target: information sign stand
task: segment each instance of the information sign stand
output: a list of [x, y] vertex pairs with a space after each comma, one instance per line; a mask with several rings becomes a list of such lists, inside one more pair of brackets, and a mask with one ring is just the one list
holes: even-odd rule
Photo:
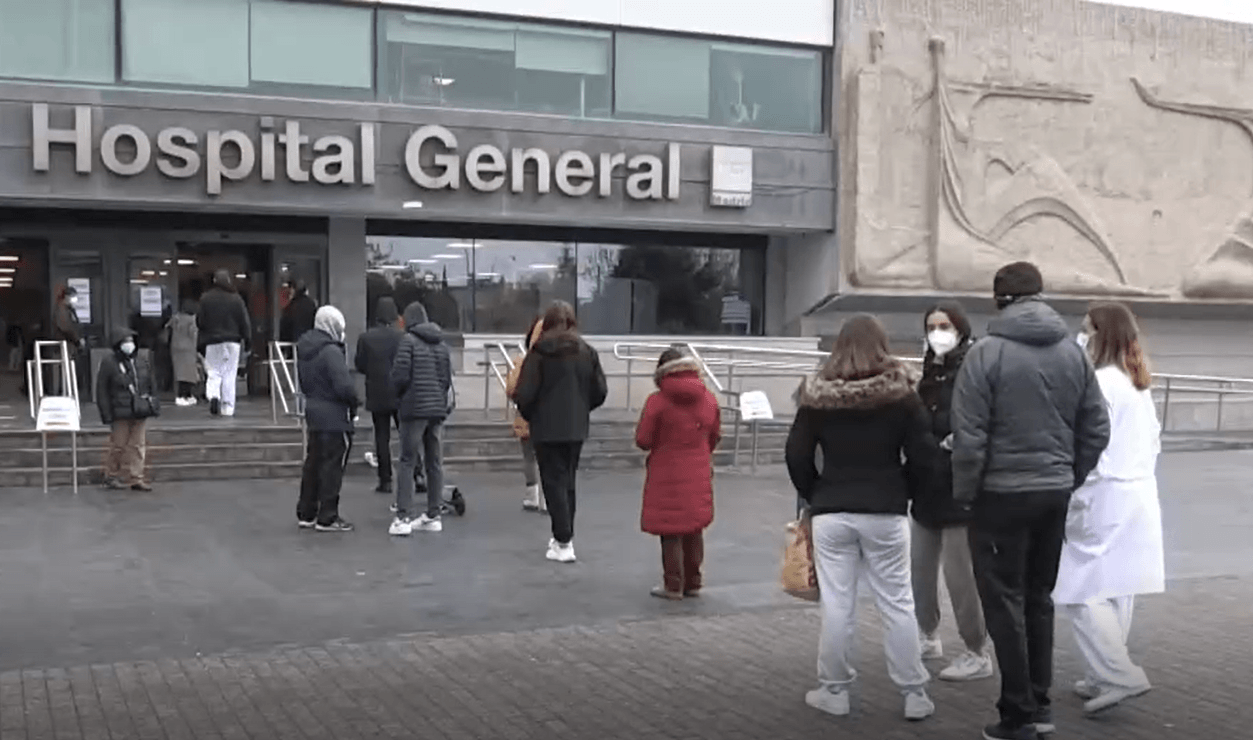
[[69, 431], [71, 437], [71, 473], [73, 492], [77, 495], [79, 486], [77, 436], [81, 426], [81, 414], [79, 404], [75, 398], [67, 396], [48, 396], [41, 399], [36, 420], [36, 430], [41, 434], [42, 444], [42, 460], [43, 490], [45, 494], [49, 491], [48, 439], [50, 433]]

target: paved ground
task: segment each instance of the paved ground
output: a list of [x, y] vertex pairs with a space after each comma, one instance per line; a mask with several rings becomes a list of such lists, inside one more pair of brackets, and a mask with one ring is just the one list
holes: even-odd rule
[[[938, 718], [921, 726], [906, 725], [884, 673], [873, 608], [862, 609], [862, 683], [856, 715], [845, 722], [814, 715], [800, 699], [812, 682], [817, 629], [815, 612], [779, 595], [775, 586], [781, 525], [793, 505], [777, 469], [760, 477], [720, 476], [717, 523], [709, 535], [709, 590], [704, 600], [669, 605], [646, 596], [658, 569], [655, 542], [638, 533], [638, 473], [594, 474], [583, 481], [578, 538], [580, 564], [565, 568], [543, 561], [545, 519], [519, 512], [512, 477], [478, 476], [462, 480], [472, 506], [467, 518], [449, 521], [445, 533], [398, 541], [386, 537], [386, 500], [368, 492], [368, 480], [350, 481], [344, 509], [363, 529], [346, 537], [298, 532], [291, 521], [292, 484], [186, 485], [144, 496], [6, 491], [0, 546], [0, 739], [179, 738], [785, 738], [837, 732], [857, 738], [967, 737], [989, 716], [996, 682], [962, 686], [935, 685]], [[1076, 702], [1059, 690], [1060, 738], [1242, 737], [1250, 720], [1250, 600], [1253, 594], [1253, 509], [1248, 492], [1253, 452], [1168, 454], [1162, 472], [1171, 582], [1168, 595], [1143, 599], [1132, 644], [1158, 686], [1152, 697], [1098, 721], [1080, 719]], [[1059, 623], [1059, 685], [1078, 677], [1068, 627]]]

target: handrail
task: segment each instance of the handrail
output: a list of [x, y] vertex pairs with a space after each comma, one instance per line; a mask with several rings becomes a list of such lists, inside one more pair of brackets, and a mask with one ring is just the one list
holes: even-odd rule
[[[483, 345], [484, 355], [484, 418], [490, 418], [491, 412], [491, 379], [494, 374], [503, 392], [508, 387], [507, 377], [517, 367], [509, 350], [516, 349], [520, 355], [519, 363], [525, 358], [527, 352], [525, 346], [520, 342], [488, 342]], [[499, 365], [492, 355], [493, 350], [499, 352], [506, 368], [503, 374]], [[510, 415], [510, 404], [506, 398], [504, 412], [507, 421]]]
[[[68, 396], [74, 400], [76, 404], [81, 404], [77, 379], [77, 362], [70, 355], [67, 341], [61, 340], [36, 340], [33, 346], [34, 357], [26, 362], [29, 410], [32, 421], [36, 419], [43, 400], [47, 395], [43, 384], [44, 375], [42, 368], [46, 366], [60, 366], [62, 388], [69, 391]], [[56, 358], [44, 358], [43, 351], [48, 348], [56, 348], [58, 352]]]
[[303, 416], [303, 408], [300, 402], [299, 378], [295, 343], [276, 341], [269, 342], [269, 358], [265, 361], [270, 370], [271, 382], [271, 401], [273, 424], [279, 424], [279, 405], [281, 401], [283, 415], [295, 417], [299, 421]]

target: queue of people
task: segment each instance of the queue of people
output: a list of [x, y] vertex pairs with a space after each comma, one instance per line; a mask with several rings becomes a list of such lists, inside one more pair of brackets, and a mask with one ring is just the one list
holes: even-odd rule
[[1073, 687], [1088, 713], [1100, 712], [1151, 690], [1146, 673], [1131, 661], [1126, 647], [1136, 595], [1164, 591], [1162, 531], [1155, 473], [1160, 431], [1149, 387], [1151, 378], [1134, 317], [1122, 304], [1098, 304], [1089, 310], [1079, 336], [1071, 335], [1060, 315], [1040, 299], [1044, 279], [1030, 263], [1013, 263], [997, 273], [993, 288], [999, 314], [977, 340], [961, 305], [944, 301], [923, 315], [926, 348], [920, 380], [888, 353], [886, 332], [875, 318], [863, 315], [847, 320], [825, 365], [797, 390], [798, 411], [787, 444], [788, 473], [809, 510], [822, 614], [817, 687], [806, 695], [807, 704], [836, 716], [850, 714], [849, 688], [857, 676], [850, 662], [857, 583], [864, 580], [873, 592], [884, 622], [889, 675], [903, 695], [905, 718], [920, 721], [936, 711], [924, 688], [930, 679], [922, 659], [940, 658], [938, 572], [943, 571], [965, 651], [939, 674], [946, 680], [977, 680], [993, 676], [991, 646], [1001, 674], [999, 719], [982, 730], [986, 740], [1031, 740], [1055, 731], [1051, 700], [1055, 601], [1071, 619], [1087, 675]]

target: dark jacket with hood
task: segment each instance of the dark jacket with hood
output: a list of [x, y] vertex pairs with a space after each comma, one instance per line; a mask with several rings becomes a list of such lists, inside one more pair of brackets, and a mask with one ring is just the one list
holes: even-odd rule
[[[966, 355], [974, 342], [971, 325], [962, 307], [954, 302], [941, 302], [927, 311], [923, 319], [937, 312], [943, 312], [949, 317], [959, 336], [959, 344], [942, 357], [937, 357], [929, 346], [924, 356], [923, 376], [918, 386], [919, 396], [930, 414], [932, 435], [937, 442], [942, 442], [952, 433], [951, 418], [952, 397], [957, 376]], [[941, 449], [936, 476], [929, 495], [912, 503], [911, 514], [920, 524], [935, 529], [966, 524], [971, 518], [969, 505], [953, 500], [951, 451]]]
[[590, 428], [590, 413], [604, 404], [608, 393], [607, 382], [596, 351], [574, 331], [549, 331], [542, 334], [524, 360], [514, 396], [518, 411], [529, 424], [532, 443], [569, 443], [586, 441]]
[[296, 346], [299, 383], [305, 402], [305, 420], [310, 431], [347, 433], [354, 430], [354, 418], [360, 402], [348, 367], [343, 344], [321, 329], [312, 329], [301, 336]]
[[315, 316], [318, 308], [316, 303], [308, 294], [306, 290], [299, 290], [284, 309], [280, 320], [279, 335], [280, 341], [289, 342], [295, 342], [308, 331], [313, 329]]
[[1071, 339], [1065, 321], [1049, 306], [1035, 297], [1022, 299], [1006, 307], [989, 325], [988, 334], [969, 350], [959, 373], [952, 400], [954, 496], [958, 501], [973, 501], [981, 492], [1006, 493], [1052, 490], [1074, 491], [1095, 467], [1109, 440], [1110, 424], [1103, 397], [1088, 355]]
[[247, 308], [241, 296], [229, 286], [229, 278], [215, 276], [215, 286], [201, 296], [197, 317], [200, 343], [205, 346], [224, 343], [242, 343], [246, 348], [251, 338], [251, 326]]
[[66, 287], [60, 286], [57, 291], [53, 322], [54, 332], [53, 336], [56, 341], [66, 341], [71, 350], [75, 350], [82, 341], [82, 327], [77, 311], [71, 303], [71, 294]]
[[648, 453], [640, 528], [645, 532], [661, 536], [689, 534], [703, 530], [711, 524], [713, 516], [713, 452], [721, 438], [721, 417], [717, 400], [700, 377], [698, 364], [690, 358], [682, 358], [663, 365], [656, 370], [655, 379], [659, 390], [648, 398], [636, 429], [636, 445]]
[[[143, 419], [153, 416], [157, 412], [151, 364], [137, 352], [133, 355], [127, 355], [121, 351], [121, 345], [126, 339], [135, 339], [135, 332], [128, 329], [119, 329], [114, 331], [113, 353], [101, 362], [97, 376], [96, 399], [102, 423], [108, 426], [115, 421]], [[144, 398], [155, 399], [149, 403], [142, 402], [137, 405], [135, 400]]]
[[423, 420], [442, 421], [452, 412], [452, 370], [450, 350], [444, 340], [441, 328], [436, 324], [429, 322], [425, 309], [420, 302], [415, 301], [407, 306], [404, 312], [405, 332], [397, 348], [390, 375], [391, 386], [398, 400], [398, 412], [402, 420]]
[[385, 296], [378, 300], [376, 311], [376, 325], [358, 338], [354, 360], [356, 370], [365, 376], [366, 408], [371, 413], [394, 413], [397, 409], [399, 400], [391, 382], [391, 372], [398, 348], [405, 333], [398, 325], [399, 314], [394, 299]]
[[[910, 499], [920, 500], [928, 496], [936, 471], [939, 449], [930, 431], [930, 419], [914, 388], [914, 379], [904, 365], [894, 364], [881, 374], [860, 380], [826, 379], [819, 375], [805, 379], [797, 393], [798, 410], [786, 444], [786, 462], [790, 478], [813, 515], [833, 513], [908, 514]], [[815, 465], [815, 450], [822, 448], [822, 470]]]

